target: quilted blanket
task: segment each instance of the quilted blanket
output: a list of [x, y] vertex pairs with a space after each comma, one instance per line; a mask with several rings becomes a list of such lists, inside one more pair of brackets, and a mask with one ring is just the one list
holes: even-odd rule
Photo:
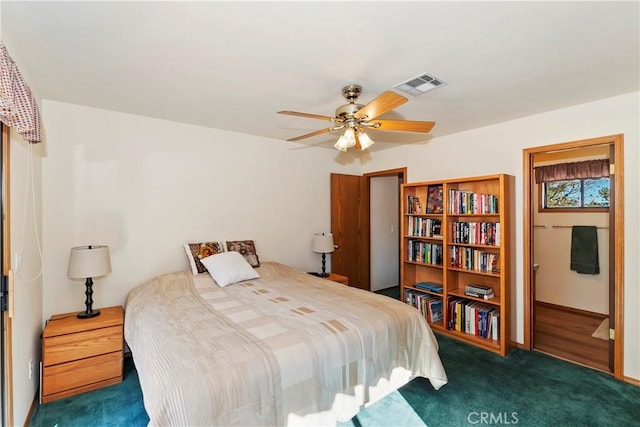
[[165, 274], [152, 279], [129, 292], [125, 306], [125, 339], [132, 352], [151, 425], [241, 425], [245, 426], [300, 425], [329, 425], [350, 419], [364, 404], [375, 401], [416, 376], [428, 377], [435, 390], [446, 384], [447, 378], [437, 351], [437, 341], [428, 325], [415, 309], [397, 300], [315, 277], [279, 263], [267, 262], [257, 269], [260, 278], [220, 288], [207, 273], [195, 276], [188, 271]]

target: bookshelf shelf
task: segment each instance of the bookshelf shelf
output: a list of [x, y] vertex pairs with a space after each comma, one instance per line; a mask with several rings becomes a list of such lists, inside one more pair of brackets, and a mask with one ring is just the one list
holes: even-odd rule
[[480, 302], [484, 304], [495, 305], [500, 306], [500, 300], [499, 295], [489, 299], [485, 299], [471, 296], [465, 294], [464, 290], [456, 289], [457, 290], [452, 290], [448, 292], [448, 296], [454, 296], [475, 301]]
[[[512, 321], [510, 305], [511, 301], [513, 253], [512, 232], [513, 176], [501, 174], [426, 182], [402, 184], [401, 283], [401, 298], [422, 311], [433, 330], [504, 356], [513, 346], [511, 334]], [[476, 285], [495, 295], [487, 300], [465, 294], [465, 286]], [[441, 251], [442, 259], [435, 264], [416, 261], [416, 259], [432, 259], [433, 254], [426, 251], [434, 249]], [[442, 318], [431, 323], [431, 313], [425, 305], [437, 307], [441, 304]], [[425, 289], [425, 285], [440, 285], [442, 292]]]
[[470, 273], [483, 276], [491, 277], [495, 277], [499, 278], [501, 276], [500, 273], [485, 272], [481, 271], [470, 270], [462, 268], [453, 267], [449, 266], [448, 269], [450, 271], [455, 271], [465, 273]]

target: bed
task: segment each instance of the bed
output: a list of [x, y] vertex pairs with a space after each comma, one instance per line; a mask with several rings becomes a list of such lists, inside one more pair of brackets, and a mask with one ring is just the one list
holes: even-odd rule
[[416, 376], [427, 377], [436, 390], [448, 382], [434, 335], [417, 310], [397, 300], [319, 278], [277, 262], [264, 262], [255, 271], [260, 277], [220, 288], [208, 273], [195, 275], [190, 271], [179, 271], [158, 276], [130, 291], [125, 302], [125, 338], [133, 356], [151, 425], [257, 425], [330, 425], [353, 417], [363, 405], [377, 400]]

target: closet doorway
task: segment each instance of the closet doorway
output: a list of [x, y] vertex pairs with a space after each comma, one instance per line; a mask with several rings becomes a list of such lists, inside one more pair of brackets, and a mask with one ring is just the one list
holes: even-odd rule
[[[623, 197], [623, 135], [605, 137], [532, 148], [524, 150], [524, 218], [524, 282], [525, 348], [538, 351], [576, 363], [613, 374], [616, 378], [623, 379]], [[586, 162], [602, 165], [608, 162], [609, 184], [604, 190], [604, 199], [608, 198], [609, 209], [591, 206], [587, 201], [587, 183], [589, 176], [576, 177], [571, 175], [567, 179], [542, 177], [544, 169], [583, 166]], [[579, 191], [580, 207], [558, 208], [549, 204], [551, 193], [558, 182], [571, 181], [584, 181]], [[578, 234], [584, 231], [591, 233], [587, 242], [598, 243], [587, 252], [588, 269], [577, 268], [579, 251], [585, 244]]]

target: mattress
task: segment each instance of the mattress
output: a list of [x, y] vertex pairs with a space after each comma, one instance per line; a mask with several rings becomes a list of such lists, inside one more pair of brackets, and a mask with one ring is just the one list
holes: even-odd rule
[[220, 288], [207, 273], [195, 276], [189, 271], [173, 272], [156, 277], [130, 291], [125, 302], [125, 338], [133, 356], [151, 425], [329, 425], [352, 418], [364, 404], [373, 402], [417, 376], [427, 377], [435, 390], [447, 383], [447, 377], [438, 354], [437, 341], [428, 325], [415, 309], [397, 300], [319, 278], [279, 263], [265, 262], [256, 269], [260, 278]]

